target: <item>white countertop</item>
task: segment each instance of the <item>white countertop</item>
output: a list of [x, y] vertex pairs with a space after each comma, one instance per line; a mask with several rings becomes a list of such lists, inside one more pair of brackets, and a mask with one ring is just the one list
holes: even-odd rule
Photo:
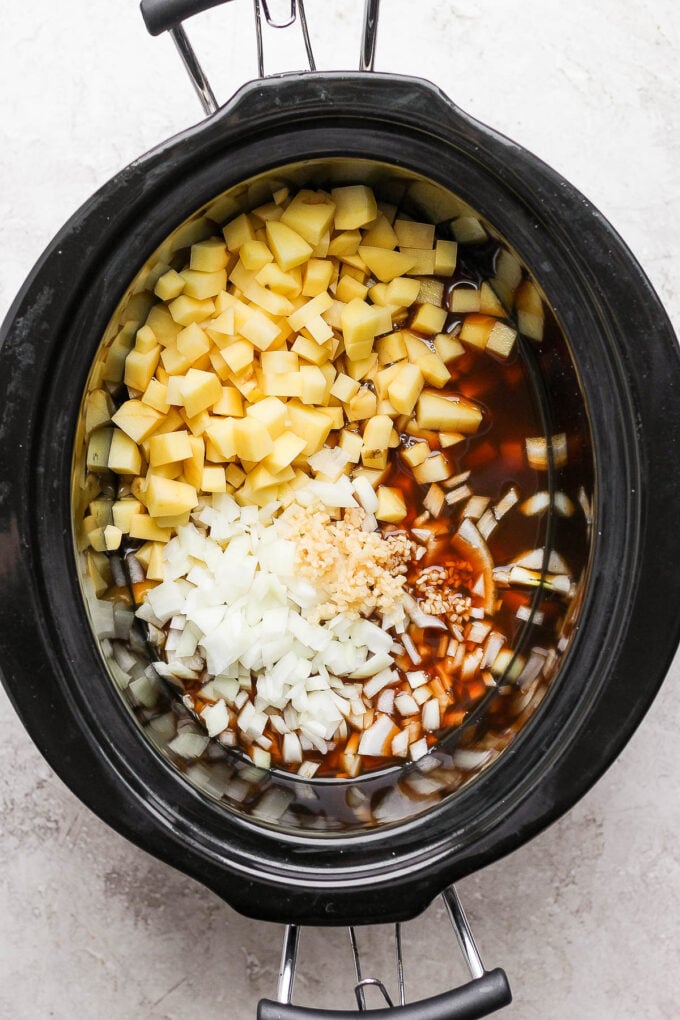
[[[0, 692], [0, 1020], [191, 1020], [195, 1017], [249, 1020], [259, 998], [275, 994], [281, 930], [242, 918], [203, 888], [132, 846], [90, 814], [48, 769]], [[680, 13], [675, 0], [418, 0], [384, 0], [377, 67], [431, 78], [468, 111], [534, 151], [583, 191], [615, 225], [645, 267], [678, 329], [680, 325]], [[502, 1015], [523, 1020], [675, 1020], [680, 1014], [680, 764], [678, 753], [680, 660], [676, 660], [666, 684], [643, 725], [615, 765], [569, 815], [515, 854], [459, 884], [485, 963], [507, 968], [516, 1000]], [[134, 0], [37, 0], [6, 6], [0, 37], [0, 316], [35, 260], [60, 225], [94, 190], [134, 157], [199, 119], [199, 107], [168, 38], [148, 38]], [[190, 22], [187, 29], [223, 99], [256, 70], [251, 5], [242, 0]], [[296, 1001], [336, 1008], [351, 1004], [349, 940], [341, 931], [304, 932]], [[405, 928], [407, 987], [410, 999], [440, 991], [463, 975], [439, 905]], [[306, 0], [319, 67], [355, 67], [359, 52], [361, 0]], [[392, 948], [387, 930], [361, 931], [361, 945], [370, 948], [367, 970], [393, 983]]]

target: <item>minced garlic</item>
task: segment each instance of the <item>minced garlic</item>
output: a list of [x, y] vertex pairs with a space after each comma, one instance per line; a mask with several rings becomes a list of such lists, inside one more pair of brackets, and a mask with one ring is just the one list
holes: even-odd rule
[[327, 593], [327, 601], [314, 609], [313, 622], [331, 619], [339, 613], [369, 617], [375, 612], [381, 615], [389, 614], [401, 604], [404, 595], [407, 565], [414, 555], [414, 544], [403, 532], [384, 535], [379, 531], [362, 530], [367, 516], [362, 509], [348, 509], [341, 521], [332, 521], [329, 512], [318, 507], [306, 509], [293, 504], [282, 516], [279, 522], [285, 536], [296, 543], [296, 571]]

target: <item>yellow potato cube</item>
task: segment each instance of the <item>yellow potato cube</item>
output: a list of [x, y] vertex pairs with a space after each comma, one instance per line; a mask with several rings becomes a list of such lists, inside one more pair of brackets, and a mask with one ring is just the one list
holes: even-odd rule
[[402, 219], [396, 219], [394, 223], [394, 231], [397, 237], [399, 248], [432, 249], [434, 245], [434, 225], [432, 224]]
[[312, 254], [312, 247], [297, 233], [284, 223], [275, 221], [268, 221], [266, 227], [268, 244], [280, 269], [286, 272], [300, 265], [308, 260]]
[[307, 445], [307, 441], [289, 430], [281, 433], [274, 439], [272, 452], [263, 460], [263, 465], [276, 476], [278, 474], [295, 461], [297, 457], [301, 455]]
[[191, 245], [190, 254], [190, 269], [206, 273], [211, 273], [226, 269], [229, 259], [225, 244], [220, 238], [210, 238]]
[[348, 458], [350, 463], [356, 464], [359, 462], [363, 448], [363, 439], [360, 433], [343, 429], [340, 434], [339, 445]]
[[235, 387], [227, 385], [222, 385], [222, 395], [212, 408], [213, 414], [234, 417], [242, 417], [244, 412], [242, 396]]
[[252, 493], [256, 493], [273, 488], [282, 481], [280, 475], [273, 473], [262, 463], [253, 468], [249, 473], [246, 480], [246, 484], [248, 488]]
[[464, 244], [477, 243], [481, 243], [487, 239], [487, 233], [480, 221], [476, 217], [470, 216], [461, 216], [451, 222], [451, 229], [457, 241]]
[[486, 347], [486, 350], [493, 353], [502, 358], [507, 358], [512, 351], [516, 340], [517, 334], [516, 330], [504, 323], [500, 322], [496, 322], [489, 335]]
[[158, 527], [162, 529], [176, 529], [189, 523], [191, 514], [188, 510], [180, 514], [155, 517], [154, 520]]
[[447, 314], [446, 309], [441, 308], [431, 304], [426, 303], [419, 306], [411, 323], [411, 329], [428, 334], [437, 334], [441, 331], [445, 323]]
[[177, 337], [177, 350], [191, 363], [196, 361], [210, 350], [210, 339], [202, 328], [195, 323], [193, 323], [181, 330]]
[[399, 414], [411, 414], [421, 393], [424, 383], [423, 374], [418, 366], [410, 363], [400, 365], [399, 371], [388, 387], [387, 392], [390, 401]]
[[198, 504], [196, 489], [187, 483], [169, 479], [154, 474], [147, 477], [147, 483], [144, 495], [144, 502], [151, 517], [165, 517], [178, 515], [191, 510]]
[[152, 407], [161, 413], [165, 413], [169, 410], [170, 404], [167, 398], [168, 386], [160, 383], [157, 379], [152, 378], [146, 388], [141, 398], [142, 402]]
[[111, 416], [114, 412], [114, 403], [109, 393], [103, 389], [96, 389], [89, 392], [85, 399], [85, 430], [88, 435], [95, 429], [110, 422]]
[[124, 380], [125, 385], [131, 389], [143, 392], [151, 381], [160, 359], [161, 349], [160, 345], [157, 345], [145, 353], [136, 349], [131, 350], [127, 356], [125, 363]]
[[302, 295], [309, 297], [314, 297], [327, 291], [334, 274], [334, 266], [332, 261], [320, 258], [310, 258], [303, 270], [303, 278]]
[[345, 413], [348, 421], [359, 421], [368, 419], [374, 416], [377, 410], [377, 400], [376, 395], [372, 390], [363, 385], [354, 397], [352, 397], [346, 406]]
[[107, 461], [107, 465], [109, 469], [119, 474], [137, 475], [141, 472], [142, 457], [136, 442], [128, 435], [119, 429], [114, 429], [111, 438]]
[[154, 542], [151, 545], [146, 573], [147, 580], [155, 580], [162, 581], [164, 576], [163, 571], [163, 543]]
[[543, 337], [544, 321], [543, 303], [539, 292], [534, 284], [529, 280], [524, 280], [517, 290], [516, 299], [519, 331], [534, 341], [541, 341]]
[[276, 374], [280, 373], [297, 371], [299, 367], [299, 359], [297, 353], [286, 349], [261, 353], [260, 362], [263, 372]]
[[333, 304], [333, 300], [328, 293], [324, 292], [315, 296], [289, 315], [287, 320], [292, 330], [298, 331], [309, 323], [311, 320], [329, 310]]
[[404, 519], [407, 515], [407, 510], [402, 492], [397, 488], [379, 485], [377, 490], [378, 502], [378, 508], [375, 513], [376, 518], [384, 522], [396, 523]]
[[246, 474], [237, 464], [233, 463], [227, 466], [225, 474], [227, 483], [235, 488], [239, 488], [243, 483], [246, 477]]
[[137, 331], [134, 349], [142, 353], [146, 353], [155, 348], [158, 343], [158, 341], [153, 331], [147, 324], [143, 326]]
[[404, 359], [402, 361], [391, 365], [375, 373], [373, 379], [377, 395], [379, 400], [383, 400], [388, 399], [388, 392], [389, 386], [399, 373]]
[[[347, 303], [356, 298], [364, 299], [368, 293], [368, 288], [357, 280], [349, 276], [343, 276], [339, 281], [336, 290], [336, 296], [337, 300]], [[372, 300], [375, 301], [374, 293], [371, 293]]]
[[331, 429], [331, 420], [318, 409], [310, 407], [296, 401], [290, 401], [288, 405], [288, 415], [291, 429], [299, 436], [307, 441], [302, 451], [306, 456], [310, 456], [323, 446]]
[[176, 346], [168, 346], [161, 352], [161, 361], [164, 369], [170, 376], [177, 375], [183, 376], [191, 366], [191, 361], [178, 350]]
[[419, 427], [423, 429], [431, 429], [447, 432], [461, 432], [467, 434], [471, 434], [477, 431], [482, 420], [482, 413], [480, 408], [459, 394], [445, 396], [427, 391], [422, 393], [418, 401], [417, 414], [417, 422]]
[[471, 312], [479, 312], [481, 304], [481, 293], [476, 287], [470, 286], [456, 286], [452, 292], [449, 303], [449, 307], [452, 312], [463, 314]]
[[275, 264], [267, 264], [256, 275], [256, 281], [261, 285], [282, 296], [294, 298], [300, 295], [302, 287], [300, 270], [294, 269], [289, 272], [284, 272]]
[[238, 374], [252, 364], [254, 356], [254, 349], [253, 345], [245, 340], [237, 340], [221, 351], [221, 356], [232, 372]]
[[326, 401], [327, 380], [319, 367], [312, 365], [308, 365], [300, 368], [301, 388], [300, 398], [303, 404], [307, 404], [320, 405]]
[[148, 314], [146, 323], [153, 331], [159, 343], [163, 346], [175, 343], [180, 327], [174, 320], [166, 305], [159, 304], [152, 307]]
[[450, 372], [438, 354], [432, 351], [425, 342], [413, 336], [406, 336], [406, 344], [409, 359], [412, 363], [417, 364], [423, 374], [425, 381], [439, 388], [443, 387], [451, 378]]
[[451, 472], [451, 468], [445, 456], [441, 452], [436, 452], [420, 464], [413, 468], [413, 473], [416, 480], [419, 484], [430, 484], [444, 480], [450, 476]]
[[358, 361], [367, 357], [371, 354], [374, 339], [378, 329], [379, 322], [378, 315], [379, 309], [358, 298], [345, 305], [341, 315], [342, 328], [346, 355], [352, 361]]
[[380, 469], [386, 467], [388, 450], [392, 431], [392, 419], [385, 415], [375, 415], [366, 422], [363, 435], [363, 446], [361, 454], [362, 463], [367, 467]]
[[331, 395], [335, 397], [346, 404], [359, 390], [360, 386], [358, 382], [347, 375], [343, 373], [339, 373], [332, 385], [330, 391]]
[[274, 396], [269, 396], [254, 404], [249, 405], [246, 411], [247, 417], [253, 418], [265, 425], [271, 437], [275, 439], [284, 432], [288, 415], [287, 404]]
[[200, 412], [210, 407], [220, 399], [222, 394], [222, 388], [219, 378], [212, 372], [201, 371], [191, 367], [182, 381], [181, 392], [184, 407], [188, 416], [193, 417]]
[[114, 525], [107, 525], [103, 530], [104, 543], [106, 551], [115, 551], [120, 547], [122, 539], [122, 532]]
[[183, 462], [183, 468], [182, 472], [187, 483], [198, 489], [202, 486], [202, 476], [205, 459], [205, 444], [203, 438], [196, 436], [189, 436], [188, 440], [191, 453], [189, 457]]
[[385, 304], [400, 307], [410, 307], [419, 297], [421, 286], [420, 281], [414, 279], [402, 277], [397, 277], [391, 280], [387, 286]]
[[296, 194], [281, 216], [281, 222], [293, 229], [306, 241], [311, 245], [317, 245], [331, 225], [335, 211], [335, 205], [326, 194], [303, 189]]
[[172, 536], [171, 530], [159, 526], [149, 514], [136, 514], [131, 517], [129, 534], [131, 538], [140, 540], [167, 543]]
[[280, 333], [280, 326], [260, 310], [256, 309], [241, 328], [240, 332], [245, 339], [249, 341], [260, 351], [266, 350], [276, 340]]
[[320, 345], [332, 339], [334, 335], [332, 329], [327, 322], [323, 319], [320, 314], [309, 320], [303, 329], [303, 333], [309, 333], [311, 337]]
[[390, 249], [394, 249], [399, 244], [398, 239], [394, 229], [389, 219], [380, 211], [375, 220], [370, 225], [366, 231], [363, 238], [363, 243], [370, 246]]
[[130, 530], [131, 517], [142, 512], [142, 505], [137, 499], [127, 498], [126, 499], [118, 500], [113, 503], [112, 508], [113, 524], [124, 534], [128, 534]]
[[353, 230], [372, 222], [376, 218], [378, 210], [374, 193], [370, 188], [364, 185], [353, 185], [333, 188], [331, 192], [332, 199], [336, 206], [334, 222], [335, 229], [340, 231]]
[[206, 409], [193, 416], [189, 416], [184, 408], [180, 413], [187, 427], [193, 436], [197, 437], [201, 437], [212, 422], [213, 418]]
[[362, 242], [362, 237], [360, 231], [358, 230], [344, 231], [339, 233], [330, 240], [328, 251], [328, 255], [337, 258], [344, 258], [356, 255], [359, 246]]
[[261, 387], [263, 392], [266, 396], [277, 397], [300, 397], [302, 390], [302, 381], [298, 370], [293, 372], [275, 373], [262, 373], [261, 380]]
[[342, 407], [338, 406], [333, 407], [327, 406], [323, 406], [316, 408], [322, 413], [328, 417], [331, 422], [331, 428], [334, 430], [338, 430], [342, 428], [344, 424], [344, 412]]
[[218, 420], [207, 428], [206, 433], [207, 440], [205, 448], [205, 458], [213, 461], [230, 460], [236, 456], [236, 444], [234, 432], [234, 423], [239, 419], [226, 418]]
[[208, 318], [213, 314], [215, 307], [213, 300], [209, 298], [202, 300], [191, 297], [184, 293], [170, 302], [167, 306], [174, 321], [181, 326], [187, 326], [193, 322], [200, 322]]
[[211, 273], [201, 272], [191, 269], [181, 270], [180, 274], [185, 282], [183, 294], [191, 298], [202, 300], [213, 298], [220, 292], [226, 290], [227, 271], [223, 269]]
[[466, 317], [459, 335], [461, 340], [470, 345], [483, 350], [486, 348], [491, 331], [498, 322], [494, 317], [481, 315], [476, 313], [470, 313]]
[[439, 434], [440, 444], [443, 449], [456, 445], [467, 438], [464, 434], [455, 432], [440, 432]]
[[227, 491], [227, 485], [225, 471], [224, 467], [217, 465], [205, 466], [202, 473], [202, 479], [200, 488], [205, 492], [222, 493]]
[[189, 433], [185, 430], [154, 436], [149, 439], [149, 464], [154, 467], [185, 460], [193, 455], [189, 437]]
[[372, 350], [367, 357], [356, 360], [348, 360], [346, 366], [347, 373], [352, 379], [357, 380], [372, 378], [378, 363], [377, 354]]
[[400, 452], [401, 458], [409, 467], [414, 468], [423, 463], [430, 455], [431, 451], [427, 441], [417, 441], [411, 446], [403, 448]]
[[501, 302], [492, 287], [488, 282], [482, 282], [480, 290], [480, 300], [479, 311], [483, 314], [498, 317], [505, 317], [506, 312]]
[[436, 352], [444, 363], [448, 363], [459, 358], [465, 353], [465, 349], [457, 338], [440, 332], [434, 339], [434, 344]]
[[183, 292], [185, 285], [184, 279], [175, 270], [171, 269], [158, 279], [154, 288], [154, 293], [163, 301], [170, 301], [177, 297]]
[[155, 430], [164, 417], [161, 413], [138, 399], [132, 399], [123, 403], [113, 416], [112, 421], [136, 443], [140, 443], [147, 439]]
[[416, 258], [408, 254], [383, 248], [361, 245], [358, 250], [358, 254], [371, 273], [381, 281], [387, 283], [398, 277], [410, 272], [415, 264]]
[[434, 275], [435, 260], [435, 251], [410, 247], [404, 247], [400, 249], [401, 253], [412, 258], [413, 264], [407, 275], [418, 276], [430, 276]]
[[226, 244], [230, 251], [239, 251], [242, 245], [248, 241], [255, 239], [255, 233], [250, 219], [247, 214], [241, 214], [226, 225], [223, 229], [223, 234]]
[[403, 332], [397, 331], [381, 338], [377, 340], [375, 345], [379, 363], [382, 366], [387, 366], [403, 360], [407, 357], [407, 349]]
[[435, 246], [434, 274], [438, 276], [452, 276], [455, 270], [457, 261], [457, 242], [446, 240], [437, 240]]
[[236, 453], [240, 460], [244, 461], [261, 462], [273, 449], [273, 441], [265, 424], [252, 416], [247, 416], [241, 419], [233, 419], [233, 434]]
[[259, 240], [252, 240], [244, 242], [239, 251], [239, 256], [243, 265], [248, 272], [258, 273], [264, 266], [274, 261], [274, 257], [265, 243]]

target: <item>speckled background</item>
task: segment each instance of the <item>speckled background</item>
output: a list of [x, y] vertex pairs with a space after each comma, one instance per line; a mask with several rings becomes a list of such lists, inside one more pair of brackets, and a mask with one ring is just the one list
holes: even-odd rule
[[[44, 763], [24, 732], [4, 694], [0, 696], [0, 1020], [181, 1020], [254, 1017], [257, 1000], [275, 990], [281, 930], [240, 917], [206, 890], [131, 846], [83, 808]], [[642, 262], [674, 319], [680, 325], [680, 151], [680, 12], [674, 0], [421, 0], [385, 0], [377, 67], [430, 76], [464, 108], [528, 146], [575, 183], [612, 220]], [[516, 1001], [503, 1015], [518, 1020], [675, 1020], [680, 1014], [680, 765], [678, 756], [680, 660], [676, 664], [641, 730], [598, 786], [561, 822], [507, 859], [459, 884], [485, 962], [507, 968]], [[0, 43], [0, 313], [4, 313], [24, 277], [50, 237], [79, 203], [133, 157], [198, 119], [198, 107], [169, 40], [147, 38], [134, 0], [34, 0], [29, 4], [4, 5]], [[188, 25], [219, 95], [226, 97], [256, 70], [251, 5], [241, 0]], [[441, 991], [464, 976], [440, 904], [405, 928], [408, 997]], [[350, 955], [346, 932], [303, 932], [297, 1002], [351, 1006]], [[307, 8], [320, 67], [355, 67], [359, 51], [361, 0], [308, 0]], [[388, 929], [360, 932], [367, 970], [394, 984], [393, 947]], [[300, 66], [295, 45], [276, 42], [269, 50], [271, 70]]]

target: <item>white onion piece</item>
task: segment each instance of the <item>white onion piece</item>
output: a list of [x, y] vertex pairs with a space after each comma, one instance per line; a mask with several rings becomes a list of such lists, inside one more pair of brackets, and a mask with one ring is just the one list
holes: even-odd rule
[[419, 665], [422, 661], [422, 657], [418, 652], [412, 639], [406, 632], [402, 636], [402, 641], [405, 650], [414, 665]]
[[428, 754], [428, 747], [426, 739], [424, 737], [410, 744], [408, 748], [409, 755], [413, 761], [416, 761]]
[[412, 696], [406, 692], [399, 692], [395, 698], [395, 707], [402, 717], [407, 717], [419, 714], [419, 706]]
[[438, 617], [426, 614], [422, 611], [414, 598], [407, 594], [403, 599], [405, 611], [411, 620], [416, 626], [424, 628], [431, 628], [443, 630], [447, 629], [445, 622]]
[[392, 734], [395, 728], [391, 718], [387, 715], [378, 715], [372, 725], [363, 731], [358, 750], [358, 755], [381, 756], [388, 754]]
[[438, 730], [441, 724], [440, 717], [440, 707], [437, 699], [432, 698], [424, 704], [422, 710], [421, 717], [423, 728], [428, 731]]
[[459, 748], [454, 751], [453, 758], [453, 762], [455, 766], [464, 770], [471, 770], [480, 768], [488, 761], [492, 754], [492, 751], [488, 750], [481, 751]]
[[224, 700], [219, 700], [213, 705], [207, 706], [202, 710], [200, 714], [206, 726], [209, 736], [213, 737], [228, 727], [229, 721], [229, 714]]
[[364, 510], [370, 514], [375, 514], [379, 505], [377, 495], [370, 482], [365, 476], [359, 475], [353, 481], [354, 492], [359, 503]]
[[174, 753], [186, 759], [197, 758], [203, 753], [208, 745], [209, 740], [208, 736], [194, 729], [184, 728], [175, 739], [168, 744], [168, 749]]

